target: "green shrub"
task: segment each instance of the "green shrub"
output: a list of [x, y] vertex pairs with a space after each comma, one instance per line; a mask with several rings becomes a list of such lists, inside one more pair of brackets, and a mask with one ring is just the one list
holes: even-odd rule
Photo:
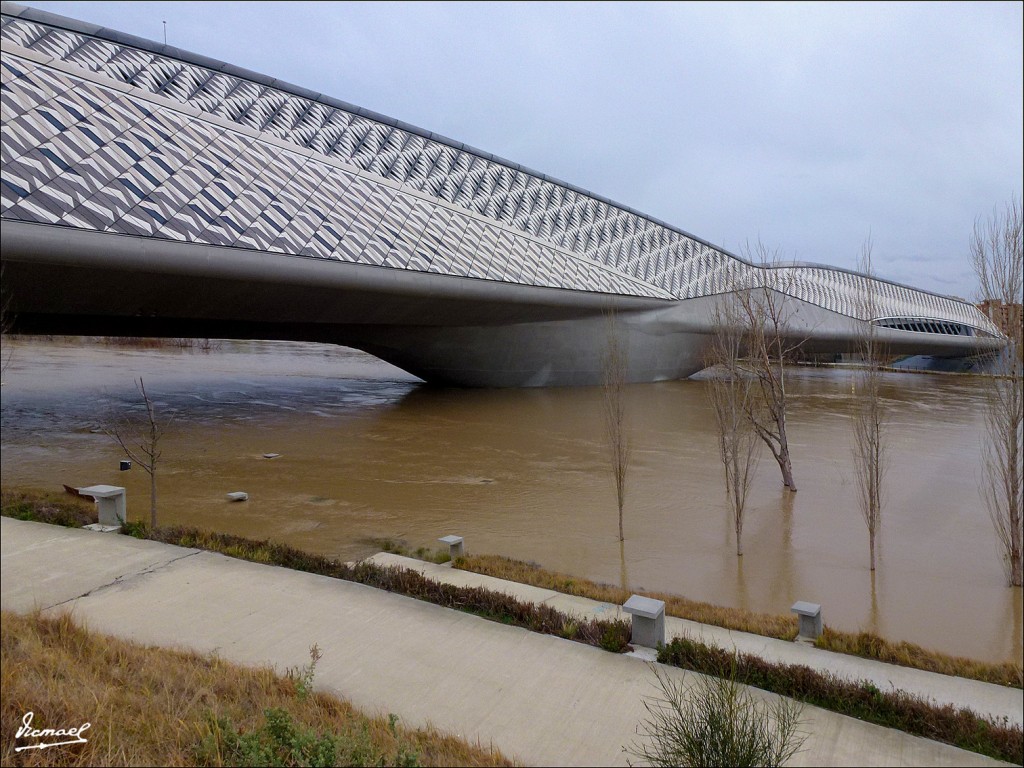
[[[312, 768], [337, 765], [338, 741], [333, 735], [318, 735], [311, 729], [304, 728], [294, 723], [290, 714], [282, 709], [276, 708], [265, 710], [265, 724], [258, 730], [242, 734], [238, 733], [231, 722], [223, 719], [218, 721], [216, 731], [220, 734], [221, 742], [219, 751], [227, 765], [248, 766], [308, 766]], [[369, 762], [351, 762], [350, 765], [367, 765]]]
[[121, 528], [121, 534], [128, 535], [140, 539], [145, 539], [149, 538], [148, 533], [149, 529], [145, 522], [141, 521], [125, 521]]

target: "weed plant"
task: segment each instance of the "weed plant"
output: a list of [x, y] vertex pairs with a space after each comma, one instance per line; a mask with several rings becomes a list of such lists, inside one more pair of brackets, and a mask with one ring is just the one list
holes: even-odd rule
[[699, 675], [675, 679], [651, 664], [660, 696], [646, 697], [643, 703], [648, 715], [638, 727], [639, 740], [624, 748], [626, 752], [653, 766], [782, 766], [800, 751], [806, 736], [800, 729], [803, 704], [781, 696], [770, 701], [756, 695], [735, 681], [735, 665], [730, 676], [722, 678]]

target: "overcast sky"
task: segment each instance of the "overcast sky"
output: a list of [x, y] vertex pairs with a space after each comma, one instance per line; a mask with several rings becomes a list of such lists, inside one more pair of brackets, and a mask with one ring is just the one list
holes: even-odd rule
[[330, 95], [456, 139], [633, 207], [732, 251], [759, 240], [785, 258], [854, 267], [864, 238], [873, 238], [875, 268], [879, 275], [930, 290], [973, 298], [975, 282], [966, 261], [974, 221], [1022, 193], [1024, 122], [1022, 3], [710, 4], [567, 3], [29, 2], [35, 7], [160, 41], [166, 20], [168, 43]]

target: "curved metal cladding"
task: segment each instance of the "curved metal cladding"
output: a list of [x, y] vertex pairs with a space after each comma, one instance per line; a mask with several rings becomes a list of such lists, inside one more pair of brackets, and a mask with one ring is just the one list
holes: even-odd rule
[[[436, 135], [344, 103], [219, 62], [90, 25], [5, 3], [2, 21], [3, 64], [2, 218], [79, 230], [251, 251], [491, 282], [503, 286], [502, 299], [515, 304], [515, 290], [528, 286], [602, 295], [611, 303], [630, 296], [672, 304], [722, 293], [738, 278], [765, 277], [798, 299], [849, 319], [876, 320], [861, 309], [867, 278], [853, 272], [814, 265], [793, 266], [766, 272], [679, 230], [584, 191]], [[872, 288], [882, 317], [928, 319], [930, 333], [978, 337], [999, 335], [988, 319], [969, 303], [876, 279]], [[633, 378], [665, 378], [699, 369], [691, 354], [665, 363], [665, 352]], [[370, 333], [365, 346], [429, 374], [430, 362], [404, 359], [393, 334], [385, 341]], [[582, 376], [508, 379], [513, 383], [584, 383]]]

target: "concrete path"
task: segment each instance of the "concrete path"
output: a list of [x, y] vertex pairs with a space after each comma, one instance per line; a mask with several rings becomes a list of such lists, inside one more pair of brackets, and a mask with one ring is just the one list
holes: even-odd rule
[[[316, 674], [316, 687], [345, 697], [367, 712], [394, 712], [409, 726], [432, 724], [468, 739], [492, 744], [524, 763], [544, 765], [625, 765], [623, 746], [631, 742], [644, 715], [642, 698], [653, 694], [651, 671], [641, 661], [557, 638], [545, 636], [348, 582], [130, 538], [0, 518], [0, 609], [68, 611], [92, 629], [144, 643], [218, 652], [223, 658], [246, 664], [272, 664], [280, 670], [308, 663], [308, 649], [316, 642], [324, 653]], [[805, 748], [792, 765], [990, 765], [998, 763], [971, 753], [808, 706], [804, 711]], [[685, 677], [680, 670], [666, 668], [667, 675]], [[769, 700], [774, 696], [752, 689], [753, 694]]]
[[[1024, 692], [1018, 689], [913, 669], [819, 649], [808, 644], [785, 641], [666, 616], [666, 638], [687, 637], [727, 649], [758, 656], [770, 661], [803, 665], [822, 672], [829, 672], [853, 681], [868, 680], [882, 690], [899, 689], [937, 703], [969, 708], [977, 713], [998, 718], [1006, 716], [1011, 724], [1024, 724]], [[474, 573], [387, 553], [380, 553], [369, 559], [381, 565], [396, 565], [417, 570], [432, 579], [462, 586], [476, 586], [507, 593], [527, 602], [546, 603], [559, 610], [586, 618], [626, 617], [618, 606]]]

